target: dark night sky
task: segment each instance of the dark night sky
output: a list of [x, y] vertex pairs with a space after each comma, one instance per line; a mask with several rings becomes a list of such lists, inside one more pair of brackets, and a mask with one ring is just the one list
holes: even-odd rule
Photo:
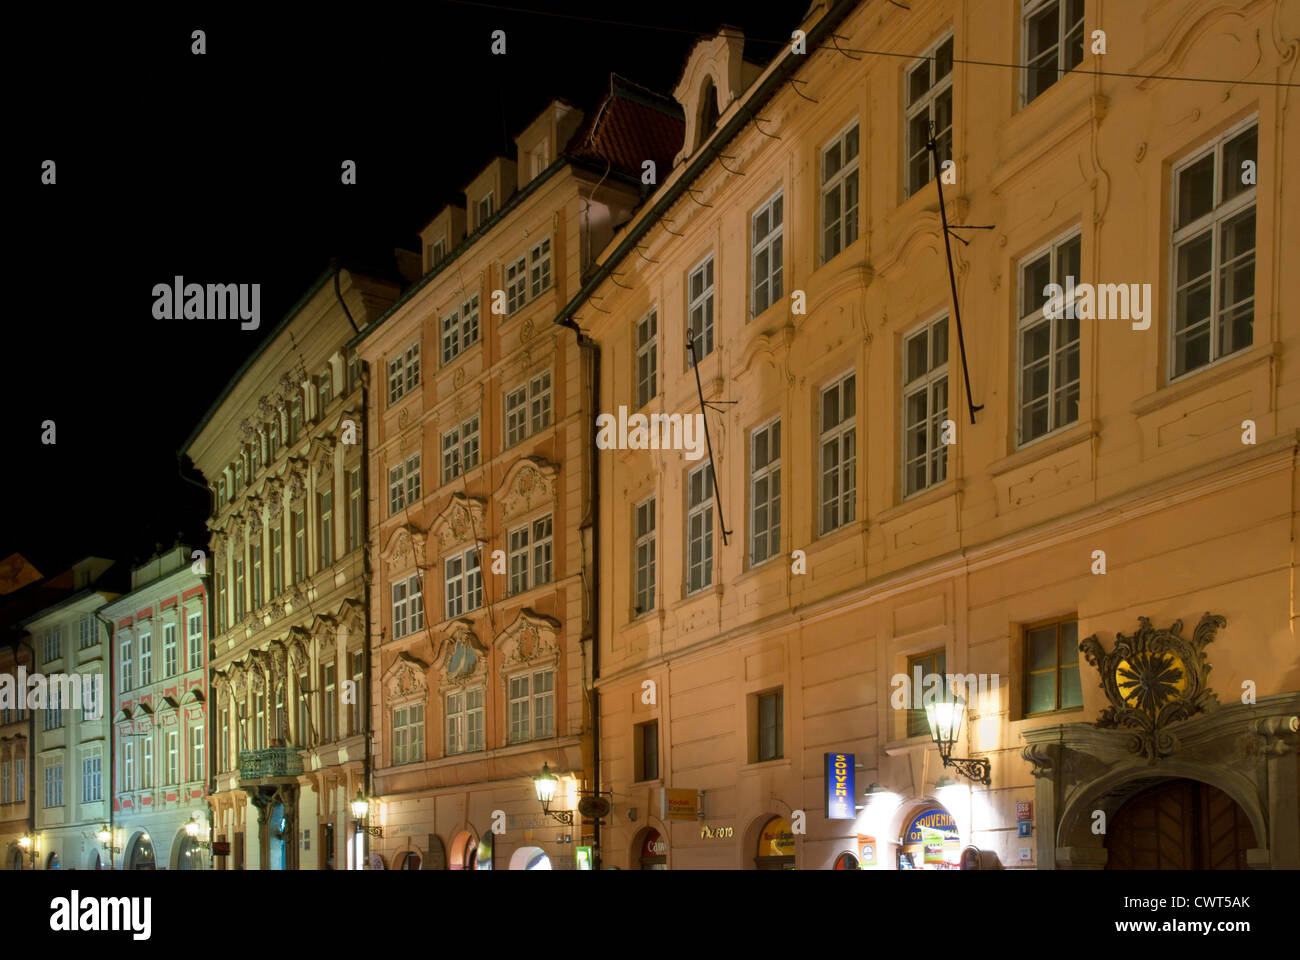
[[[335, 255], [390, 259], [393, 247], [418, 248], [417, 232], [556, 95], [592, 110], [608, 86], [610, 71], [670, 95], [694, 38], [730, 22], [752, 37], [745, 56], [767, 62], [807, 8], [806, 0], [704, 0], [681, 6], [516, 0], [518, 8], [547, 9], [549, 15], [478, 5], [432, 2], [416, 13], [315, 10], [296, 20], [257, 11], [151, 12], [148, 22], [44, 6], [11, 39], [15, 83], [7, 107], [10, 262], [6, 394], [10, 443], [4, 463], [0, 558], [21, 551], [46, 575], [87, 553], [140, 561], [181, 533], [203, 540], [207, 495], [178, 479], [175, 454], [238, 367]], [[193, 282], [261, 283], [261, 328], [247, 333], [236, 322], [153, 319], [151, 287], [178, 274]], [[344, 187], [338, 177], [343, 159], [358, 161], [358, 184]], [[507, 56], [490, 54], [490, 33], [499, 28], [507, 33]], [[40, 423], [50, 418], [57, 424], [57, 445], [42, 446]], [[40, 164], [56, 160], [58, 185], [40, 185]], [[207, 30], [208, 53], [192, 56], [190, 33]]]

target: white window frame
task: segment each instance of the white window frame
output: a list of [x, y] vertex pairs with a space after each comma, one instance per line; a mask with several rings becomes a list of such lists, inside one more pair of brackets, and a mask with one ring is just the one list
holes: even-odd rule
[[[710, 467], [710, 461], [705, 461], [687, 472], [685, 490], [686, 497], [684, 579], [685, 595], [690, 596], [708, 588], [712, 583], [714, 558], [713, 539], [713, 477]], [[702, 558], [699, 563], [692, 563], [692, 551], [698, 542]], [[700, 497], [695, 501], [693, 488], [695, 479], [699, 478]]]
[[[750, 319], [754, 319], [783, 298], [783, 232], [784, 216], [783, 189], [779, 188], [750, 215]], [[767, 213], [767, 232], [761, 237], [757, 235], [759, 219]], [[767, 271], [760, 276], [759, 257], [767, 253]]]
[[205, 780], [204, 759], [203, 726], [200, 722], [190, 726], [189, 751], [189, 777], [187, 782], [196, 782]]
[[504, 269], [504, 281], [506, 296], [506, 316], [512, 315], [527, 304], [528, 280], [527, 255], [523, 254], [507, 264]]
[[[1167, 344], [1168, 382], [1173, 383], [1195, 375], [1254, 346], [1257, 341], [1255, 323], [1258, 317], [1255, 311], [1259, 285], [1258, 271], [1259, 233], [1256, 185], [1250, 185], [1226, 202], [1221, 200], [1224, 182], [1224, 149], [1229, 142], [1254, 127], [1257, 139], [1256, 162], [1258, 167], [1258, 136], [1259, 116], [1255, 114], [1213, 138], [1173, 166], [1170, 175], [1170, 199], [1169, 318]], [[1226, 354], [1218, 354], [1223, 319], [1220, 298], [1222, 263], [1222, 228], [1225, 223], [1239, 216], [1249, 207], [1256, 207], [1255, 241], [1250, 254], [1256, 265], [1256, 275], [1252, 300], [1251, 342]], [[1176, 374], [1178, 305], [1177, 254], [1179, 247], [1207, 233], [1211, 232], [1210, 303], [1210, 361]], [[1213, 196], [1214, 203], [1210, 211], [1181, 228], [1177, 228], [1179, 176], [1210, 154], [1214, 156]], [[1232, 174], [1239, 178], [1242, 172], [1238, 169]]]
[[[861, 181], [860, 175], [861, 139], [859, 118], [855, 117], [818, 152], [819, 200], [819, 215], [820, 227], [818, 247], [819, 265], [829, 261], [857, 241], [860, 229]], [[828, 177], [824, 174], [827, 155], [838, 146], [842, 163], [835, 173]], [[826, 219], [827, 196], [838, 187], [839, 191], [838, 211], [834, 219]], [[839, 245], [832, 253], [829, 248], [830, 229], [839, 225]], [[846, 185], [851, 180], [853, 184], [855, 200], [851, 206], [845, 201]], [[850, 142], [854, 151], [853, 158], [843, 159]], [[850, 221], [852, 225], [852, 237], [845, 228]]]
[[507, 392], [505, 400], [505, 420], [506, 446], [511, 447], [526, 440], [552, 425], [552, 381], [551, 372], [548, 368], [531, 377], [526, 384], [521, 384]]
[[[689, 345], [693, 342], [700, 345], [693, 360], [700, 362], [713, 352], [715, 341], [716, 308], [715, 295], [716, 270], [714, 255], [710, 252], [688, 271], [686, 285], [687, 307], [686, 341], [688, 345], [686, 352], [686, 369], [692, 369], [692, 355]], [[701, 278], [700, 294], [692, 295], [692, 284], [697, 275]], [[697, 329], [697, 312], [703, 329]]]
[[121, 692], [126, 692], [133, 689], [132, 654], [132, 641], [129, 636], [123, 636], [120, 645], [119, 664], [121, 679]]
[[419, 384], [420, 368], [420, 342], [418, 338], [400, 354], [389, 360], [388, 367], [388, 406], [396, 404], [407, 394], [412, 392]]
[[179, 736], [177, 730], [167, 730], [166, 734], [167, 754], [167, 785], [179, 784], [180, 768]]
[[102, 758], [97, 752], [83, 757], [82, 788], [82, 803], [102, 802]]
[[390, 715], [393, 735], [393, 752], [392, 761], [394, 765], [423, 762], [425, 749], [424, 735], [425, 719], [425, 705], [423, 701], [416, 700], [393, 707]]
[[[509, 743], [514, 744], [555, 737], [555, 671], [553, 666], [511, 674], [506, 681], [507, 701], [506, 725]], [[548, 689], [539, 692], [537, 680], [546, 678]], [[548, 720], [544, 729], [539, 721], [544, 717]]]
[[397, 514], [408, 507], [416, 505], [421, 497], [420, 470], [420, 453], [409, 455], [404, 461], [389, 469], [389, 500], [390, 516]]
[[140, 788], [145, 789], [152, 789], [155, 784], [154, 776], [153, 731], [151, 730], [141, 738], [142, 747], [141, 774]]
[[[950, 31], [927, 49], [920, 59], [907, 67], [904, 72], [903, 84], [905, 103], [904, 132], [904, 197], [911, 197], [932, 181], [936, 175], [935, 157], [930, 157], [927, 148], [930, 124], [936, 124], [937, 160], [941, 168], [943, 161], [952, 159], [953, 117], [954, 92], [953, 87], [955, 47], [954, 34]], [[911, 78], [920, 69], [925, 69], [928, 83], [926, 91], [914, 102], [906, 102], [911, 95]], [[944, 131], [937, 128], [937, 103], [946, 92], [949, 97], [949, 125]], [[922, 113], [926, 118], [926, 142], [919, 144], [913, 142], [913, 120]], [[921, 182], [913, 182], [913, 162], [921, 154], [926, 155], [926, 168], [929, 175]], [[947, 73], [936, 78], [939, 67], [938, 52], [945, 44], [952, 44], [953, 48], [947, 64]], [[947, 133], [947, 153], [943, 152]]]
[[495, 196], [493, 190], [489, 190], [478, 198], [476, 205], [476, 230], [482, 227], [486, 222], [490, 220], [495, 213]]
[[[901, 476], [900, 481], [904, 499], [943, 483], [947, 478], [947, 448], [941, 441], [943, 422], [948, 418], [949, 404], [948, 366], [950, 333], [947, 313], [941, 313], [908, 331], [902, 338], [900, 364], [900, 391], [901, 441], [900, 454]], [[925, 402], [925, 449], [919, 458], [908, 459], [909, 432], [912, 426], [908, 420], [911, 398], [924, 394]], [[909, 345], [921, 337], [926, 339], [926, 370], [909, 382], [908, 375]], [[917, 459], [923, 459], [925, 467], [925, 482], [915, 488], [911, 486], [911, 465]], [[943, 343], [943, 362], [935, 365], [935, 342]], [[938, 394], [941, 382], [944, 396], [943, 409], [938, 409]], [[936, 470], [934, 462], [938, 450], [940, 465]], [[941, 324], [942, 338], [935, 336]]]
[[[1078, 63], [1066, 70], [1063, 66], [1064, 60], [1062, 54], [1069, 35], [1064, 19], [1068, 0], [1021, 0], [1020, 31], [1020, 61], [1025, 67], [1021, 70], [1020, 95], [1020, 105], [1022, 109], [1035, 100], [1063, 78], [1067, 73], [1076, 68]], [[1053, 5], [1057, 5], [1057, 35], [1054, 47], [1057, 78], [1031, 98], [1029, 93], [1033, 70], [1030, 66], [1029, 43], [1030, 39], [1029, 20], [1043, 10]], [[1086, 38], [1087, 3], [1081, 0], [1084, 10], [1077, 29]], [[1087, 46], [1085, 42], [1083, 55], [1086, 55]]]
[[404, 578], [400, 578], [391, 585], [393, 632], [393, 639], [404, 637], [424, 629], [424, 614], [421, 581], [418, 573], [414, 573]]
[[[1060, 325], [1073, 314], [1074, 304], [1061, 303], [1062, 318], [1054, 320], [1047, 320], [1042, 313], [1047, 300], [1035, 282], [1035, 289], [1026, 288], [1027, 269], [1045, 255], [1049, 261], [1049, 282], [1065, 286], [1067, 277], [1061, 276], [1060, 257], [1069, 244], [1080, 243], [1080, 266], [1082, 262], [1081, 231], [1076, 227], [1017, 261], [1017, 314], [1021, 313], [1029, 302], [1037, 306], [1017, 319], [1016, 329], [1015, 408], [1014, 413], [1015, 435], [1018, 448], [1028, 446], [1078, 422], [1078, 418], [1060, 423], [1056, 422], [1056, 394], [1071, 385], [1058, 383], [1058, 357], [1064, 356], [1072, 348], [1077, 353], [1081, 352], [1081, 324], [1079, 337], [1067, 343], [1060, 343]], [[1048, 429], [1035, 437], [1025, 437], [1024, 414], [1027, 405], [1024, 390], [1025, 365], [1024, 344], [1026, 334], [1045, 323], [1049, 326], [1049, 351], [1046, 359], [1049, 380], [1047, 393]], [[1079, 380], [1072, 382], [1081, 398], [1081, 369]]]
[[[856, 432], [857, 421], [856, 370], [843, 374], [821, 388], [818, 393], [818, 470], [817, 477], [818, 531], [823, 536], [843, 528], [856, 520], [856, 467], [857, 455]], [[830, 442], [836, 443], [836, 460], [834, 468], [837, 478], [837, 492], [834, 499], [837, 521], [831, 525], [827, 521], [827, 511], [831, 501], [826, 498], [826, 478], [828, 474], [826, 448]], [[840, 418], [836, 424], [828, 427], [824, 422], [826, 394], [833, 390], [838, 391], [837, 406]], [[845, 395], [853, 398], [854, 412], [850, 417], [843, 414]], [[851, 433], [851, 458], [847, 464], [844, 454], [845, 438]], [[853, 380], [851, 389], [845, 389], [848, 380]]]
[[635, 344], [635, 362], [636, 408], [640, 409], [647, 405], [658, 393], [658, 345], [657, 308], [653, 308], [637, 322], [634, 330]]
[[633, 509], [633, 555], [632, 598], [634, 619], [655, 610], [657, 599], [656, 593], [657, 583], [656, 496], [650, 496], [635, 505]]
[[478, 545], [475, 545], [444, 558], [444, 579], [445, 619], [449, 620], [481, 608], [483, 601], [483, 584]]
[[[752, 569], [773, 559], [780, 553], [781, 523], [781, 494], [782, 468], [781, 445], [782, 421], [778, 415], [750, 430], [749, 456], [750, 534], [749, 562]], [[769, 452], [767, 461], [756, 469], [758, 441], [765, 436]], [[760, 496], [759, 486], [766, 481], [766, 496]], [[766, 512], [760, 529], [760, 511]]]
[[480, 415], [475, 413], [462, 422], [442, 434], [440, 441], [442, 456], [442, 483], [445, 484], [478, 466], [480, 457]]
[[177, 675], [178, 667], [178, 660], [177, 641], [178, 629], [176, 624], [165, 624], [163, 628], [163, 644], [164, 662], [163, 679], [167, 679]]
[[516, 595], [553, 581], [553, 523], [552, 514], [548, 513], [544, 516], [533, 519], [510, 531], [508, 535], [509, 574], [510, 594]]
[[528, 256], [529, 266], [528, 276], [529, 280], [529, 301], [534, 300], [551, 287], [552, 277], [552, 248], [551, 239], [548, 235], [540, 240], [530, 248]]
[[363, 515], [362, 492], [362, 474], [360, 465], [349, 469], [348, 474], [348, 548], [349, 552], [356, 550], [361, 546], [364, 540], [365, 528], [365, 519]]
[[441, 324], [442, 362], [445, 367], [478, 342], [479, 335], [478, 294], [474, 293], [443, 318]]
[[203, 658], [203, 613], [191, 613], [187, 618], [188, 664], [188, 670], [201, 669]]
[[[318, 541], [318, 547], [320, 563], [320, 569], [325, 569], [332, 565], [335, 559], [333, 547], [333, 494], [332, 487], [318, 491], [318, 520], [319, 524]], [[418, 464], [416, 474], [416, 482], [418, 485]]]

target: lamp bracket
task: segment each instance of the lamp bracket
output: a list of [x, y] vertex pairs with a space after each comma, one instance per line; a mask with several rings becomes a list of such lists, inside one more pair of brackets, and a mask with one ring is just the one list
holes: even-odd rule
[[961, 758], [943, 757], [944, 767], [953, 766], [960, 775], [973, 782], [989, 786], [991, 782], [991, 765], [989, 760], [985, 758]]

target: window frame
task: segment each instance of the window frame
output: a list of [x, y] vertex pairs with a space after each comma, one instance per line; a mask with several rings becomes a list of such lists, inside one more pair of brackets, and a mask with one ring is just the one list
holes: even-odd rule
[[[755, 726], [755, 763], [766, 763], [785, 759], [784, 746], [784, 686], [778, 686], [774, 688], [754, 692]], [[766, 755], [764, 740], [765, 731], [769, 728], [765, 726], [763, 716], [765, 704], [774, 699], [773, 722], [770, 727], [773, 732], [772, 755]]]
[[[781, 554], [782, 450], [782, 419], [779, 414], [755, 426], [749, 431], [748, 460], [749, 527], [748, 562], [751, 570], [768, 562]], [[760, 506], [767, 511], [765, 529], [761, 535], [767, 551], [760, 559], [755, 552], [759, 539], [757, 516]], [[755, 468], [756, 455], [755, 448], [760, 435], [766, 435], [769, 452], [767, 462], [760, 468]], [[765, 479], [768, 483], [768, 495], [761, 505], [755, 488]], [[773, 430], [776, 435], [776, 443], [772, 443]]]
[[[943, 484], [949, 479], [947, 445], [941, 442], [944, 422], [950, 419], [950, 399], [949, 370], [951, 329], [949, 313], [944, 311], [913, 327], [901, 336], [900, 377], [900, 488], [903, 500], [916, 496]], [[908, 456], [908, 442], [911, 425], [908, 419], [910, 398], [924, 392], [926, 403], [925, 431], [927, 444], [921, 458], [925, 465], [925, 482], [912, 490], [910, 468], [915, 459]], [[908, 381], [908, 346], [920, 336], [926, 336], [926, 372]], [[941, 365], [936, 366], [934, 358], [935, 330], [941, 323], [944, 327], [943, 342], [944, 358]], [[936, 412], [935, 388], [942, 381], [944, 385], [945, 402], [942, 413]], [[942, 452], [942, 476], [933, 476], [933, 466], [937, 450]]]
[[[1063, 345], [1058, 343], [1057, 320], [1046, 319], [1043, 314], [1046, 303], [1040, 292], [1026, 291], [1026, 269], [1046, 255], [1049, 261], [1049, 282], [1064, 285], [1065, 277], [1058, 276], [1059, 256], [1076, 239], [1080, 245], [1080, 272], [1082, 272], [1082, 227], [1075, 226], [1048, 243], [1016, 260], [1017, 279], [1016, 300], [1014, 395], [1015, 406], [1013, 411], [1014, 433], [1017, 450], [1025, 448], [1056, 433], [1074, 426], [1079, 422], [1083, 402], [1082, 381], [1082, 323], [1079, 323], [1079, 339]], [[1025, 406], [1023, 388], [1025, 367], [1024, 348], [1025, 334], [1043, 323], [1048, 325], [1049, 344], [1047, 360], [1048, 372], [1048, 390], [1047, 395], [1048, 429], [1036, 437], [1025, 439], [1023, 422]], [[1080, 375], [1077, 384], [1077, 412], [1074, 420], [1055, 425], [1055, 395], [1062, 387], [1057, 382], [1057, 361], [1073, 345], [1079, 356]], [[1034, 292], [1034, 301], [1039, 304], [1033, 312], [1020, 316], [1026, 292]], [[1074, 306], [1063, 303], [1061, 307], [1063, 320]]]
[[[918, 59], [904, 67], [903, 76], [904, 150], [903, 154], [904, 174], [904, 200], [923, 190], [941, 172], [943, 161], [953, 159], [955, 130], [955, 38], [954, 31], [950, 29], [926, 49]], [[926, 154], [926, 166], [929, 174], [923, 182], [913, 183], [913, 161], [919, 155], [912, 142], [913, 120], [923, 112], [927, 115], [927, 145], [930, 124], [936, 124], [935, 136], [938, 148], [935, 156], [929, 156], [926, 143], [921, 145], [921, 151]], [[937, 103], [945, 92], [949, 95], [948, 153], [945, 157], [942, 149], [944, 132], [937, 129]], [[912, 77], [922, 64], [928, 64], [927, 89], [914, 101], [910, 101]], [[948, 62], [948, 73], [936, 79], [935, 74], [939, 66], [938, 53], [942, 46], [952, 42], [952, 52]]]
[[658, 377], [658, 336], [657, 307], [653, 307], [635, 323], [633, 334], [634, 350], [634, 376], [636, 404], [637, 411], [643, 408], [659, 394]]
[[[825, 536], [844, 529], [857, 519], [856, 505], [858, 454], [857, 436], [858, 404], [855, 368], [827, 382], [818, 390], [817, 411], [818, 438], [817, 457], [818, 536]], [[826, 513], [829, 501], [825, 499], [826, 446], [832, 439], [836, 444], [836, 465], [838, 488], [835, 507], [839, 521], [832, 526], [826, 526]], [[836, 424], [828, 428], [824, 422], [826, 394], [832, 390], [838, 391], [837, 408], [842, 413]], [[846, 471], [843, 453], [843, 437], [852, 432], [852, 464]], [[853, 397], [854, 408], [851, 418], [842, 415], [845, 395]], [[853, 382], [851, 390], [845, 393], [845, 384], [850, 378]], [[844, 481], [846, 477], [853, 483], [849, 490]]]
[[[716, 265], [714, 253], [712, 250], [688, 270], [685, 288], [686, 300], [686, 327], [684, 331], [685, 341], [688, 345], [698, 342], [702, 344], [699, 355], [693, 359], [689, 345], [685, 352], [685, 370], [692, 370], [694, 363], [700, 363], [714, 352], [716, 339], [715, 332], [717, 311], [716, 300]], [[695, 333], [693, 325], [697, 307], [704, 319], [705, 329]], [[701, 276], [701, 291], [697, 297], [691, 294], [692, 282], [697, 275]]]
[[[685, 546], [684, 565], [684, 596], [688, 597], [700, 593], [713, 585], [713, 568], [715, 560], [713, 537], [714, 516], [713, 479], [710, 460], [705, 460], [700, 465], [687, 471], [684, 491], [686, 499], [684, 542]], [[697, 541], [701, 543], [702, 562], [694, 565], [691, 560], [692, 548]], [[693, 480], [698, 474], [701, 479], [699, 501], [692, 502], [693, 494], [692, 488]], [[707, 520], [702, 520], [699, 537], [693, 536], [691, 530], [693, 521], [707, 515]], [[699, 582], [694, 579], [697, 566], [702, 573]]]
[[[443, 557], [444, 605], [444, 620], [448, 621], [480, 609], [483, 605], [484, 588], [479, 544], [477, 544]], [[455, 575], [450, 572], [451, 565], [457, 561], [460, 565]], [[469, 606], [471, 598], [476, 598], [477, 602], [473, 606]], [[469, 559], [472, 554], [475, 566], [470, 566]]]
[[[1063, 52], [1066, 42], [1073, 30], [1067, 30], [1064, 22], [1067, 0], [1021, 0], [1019, 24], [1020, 42], [1020, 62], [1025, 68], [1021, 70], [1020, 89], [1020, 109], [1024, 109], [1058, 83], [1069, 73], [1081, 65], [1087, 53], [1087, 44], [1084, 43], [1079, 63], [1067, 69], [1063, 67], [1064, 61]], [[1030, 36], [1028, 25], [1030, 18], [1053, 4], [1057, 5], [1057, 26], [1055, 47], [1056, 53], [1055, 60], [1057, 77], [1032, 97], [1028, 96], [1033, 72], [1030, 66], [1029, 42]], [[1079, 23], [1081, 38], [1086, 37], [1087, 5], [1085, 0], [1080, 0], [1083, 10]]]
[[[860, 117], [856, 116], [819, 149], [817, 154], [819, 191], [818, 196], [818, 266], [828, 263], [859, 239], [861, 223], [860, 211], [861, 203], [861, 142]], [[838, 145], [842, 159], [849, 136], [854, 133], [854, 156], [848, 160], [841, 160], [841, 166], [829, 178], [825, 176], [825, 160], [828, 153]], [[833, 222], [826, 219], [826, 196], [837, 187], [841, 188], [838, 212]], [[828, 253], [828, 231], [834, 223], [840, 225], [839, 246], [834, 253]], [[850, 178], [854, 179], [857, 199], [851, 207], [846, 205], [843, 184]], [[849, 240], [843, 224], [852, 213], [853, 237]]]
[[[1038, 718], [1058, 713], [1084, 710], [1082, 669], [1077, 658], [1072, 667], [1067, 666], [1063, 669], [1074, 669], [1081, 702], [1072, 706], [1061, 706], [1062, 696], [1062, 664], [1060, 658], [1062, 646], [1062, 628], [1072, 624], [1075, 628], [1075, 639], [1071, 645], [1077, 654], [1078, 650], [1078, 616], [1054, 618], [1026, 624], [1021, 628], [1021, 650], [1023, 667], [1021, 682], [1022, 709], [1021, 714], [1023, 719]], [[1054, 666], [1050, 671], [1054, 676], [1055, 706], [1048, 710], [1031, 711], [1031, 679], [1033, 675], [1049, 673], [1047, 669], [1031, 670], [1030, 634], [1049, 627], [1055, 627], [1054, 646]]]
[[399, 403], [420, 385], [420, 338], [418, 337], [398, 354], [388, 359], [387, 367], [388, 373], [388, 406], [391, 407]]
[[[657, 601], [657, 497], [653, 494], [634, 505], [632, 522], [633, 542], [632, 567], [633, 571], [632, 584], [633, 620], [655, 611]], [[641, 587], [643, 569], [647, 571], [645, 591]], [[643, 564], [643, 548], [648, 546], [648, 560]], [[649, 518], [648, 526], [643, 528], [641, 521], [643, 515]], [[648, 606], [641, 608], [641, 601], [648, 593]]]
[[[751, 212], [749, 220], [749, 296], [750, 300], [749, 319], [754, 320], [784, 297], [783, 272], [784, 249], [783, 238], [784, 216], [784, 193], [782, 185]], [[766, 212], [768, 217], [768, 230], [760, 240], [756, 235], [758, 218]], [[767, 253], [767, 274], [760, 280], [758, 273], [758, 257]], [[765, 287], [766, 304], [759, 306], [759, 286]], [[779, 217], [781, 222], [773, 223], [774, 217]]]

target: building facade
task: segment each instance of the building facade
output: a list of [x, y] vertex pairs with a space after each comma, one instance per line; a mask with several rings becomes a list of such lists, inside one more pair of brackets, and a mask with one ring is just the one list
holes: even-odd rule
[[[207, 841], [209, 762], [207, 587], [205, 557], [201, 574], [195, 570], [191, 547], [178, 545], [131, 570], [130, 591], [103, 608], [99, 615], [112, 628], [111, 649], [115, 662], [112, 704], [113, 766], [105, 771], [106, 782], [113, 783], [112, 837], [116, 869], [207, 869], [208, 860], [203, 841]], [[187, 828], [191, 821], [198, 823], [196, 837]]]
[[[581, 790], [592, 789], [591, 718], [586, 694], [592, 629], [590, 595], [590, 413], [582, 392], [584, 357], [572, 335], [551, 323], [562, 305], [576, 294], [594, 256], [640, 200], [642, 160], [668, 164], [680, 138], [681, 117], [673, 103], [615, 79], [609, 96], [589, 121], [572, 105], [555, 101], [515, 138], [516, 161], [498, 156], [465, 188], [466, 208], [447, 207], [422, 231], [426, 274], [391, 311], [358, 339], [360, 356], [376, 378], [369, 409], [372, 683], [373, 724], [377, 735], [371, 824], [383, 833], [371, 843], [376, 866], [401, 869], [572, 868], [591, 828], [572, 818]], [[559, 780], [554, 809], [568, 813], [567, 824], [543, 814], [532, 781], [546, 767]]]
[[29, 864], [38, 869], [106, 869], [111, 856], [99, 840], [100, 829], [108, 820], [110, 783], [107, 774], [111, 758], [111, 742], [108, 735], [109, 669], [106, 632], [95, 612], [121, 592], [114, 590], [118, 579], [112, 560], [90, 557], [75, 563], [69, 572], [74, 586], [66, 597], [23, 621], [40, 679], [29, 697], [33, 751], [28, 784], [34, 819], [34, 833], [27, 848]]
[[[695, 45], [675, 94], [688, 120], [682, 153], [639, 213], [616, 233], [575, 311], [601, 350], [601, 412], [690, 417], [706, 407], [711, 449], [698, 459], [641, 438], [600, 456], [600, 761], [617, 803], [602, 855], [620, 868], [1197, 867], [1300, 866], [1296, 751], [1300, 690], [1292, 602], [1300, 407], [1286, 356], [1300, 332], [1284, 304], [1295, 299], [1297, 270], [1287, 268], [1300, 209], [1281, 202], [1297, 134], [1284, 109], [1295, 62], [1275, 3], [1018, 1], [991, 9], [968, 0], [917, 0], [907, 8], [881, 3], [814, 3], [802, 24], [808, 51], [785, 49], [764, 68], [744, 60], [744, 37], [730, 29]], [[945, 765], [929, 733], [925, 688], [958, 678], [967, 713], [950, 757], [987, 761], [989, 783]], [[857, 783], [844, 818], [828, 818], [828, 755]], [[1174, 850], [1154, 845], [1155, 826], [1185, 838]], [[1183, 82], [1169, 77], [1242, 77], [1261, 84]]]
[[213, 495], [211, 558], [213, 569], [212, 679], [215, 786], [211, 799], [214, 843], [230, 844], [230, 855], [214, 857], [216, 869], [340, 869], [357, 865], [357, 848], [344, 831], [347, 802], [364, 784], [367, 759], [365, 627], [366, 589], [364, 541], [363, 384], [354, 353], [344, 347], [357, 326], [369, 323], [396, 299], [402, 280], [344, 269], [323, 274], [237, 375], [186, 445], [185, 451], [207, 480]]

